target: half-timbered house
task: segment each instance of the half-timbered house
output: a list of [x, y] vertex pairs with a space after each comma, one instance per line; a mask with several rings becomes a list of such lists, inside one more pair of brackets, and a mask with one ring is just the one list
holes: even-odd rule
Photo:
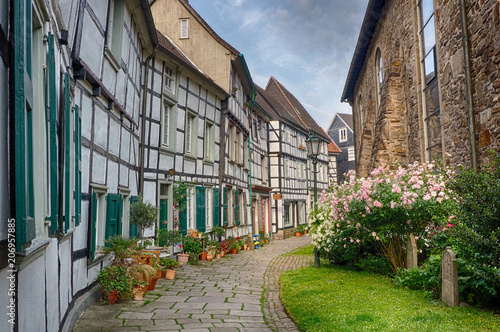
[[278, 239], [289, 236], [297, 226], [306, 223], [307, 209], [314, 200], [314, 185], [311, 160], [308, 159], [308, 153], [306, 147], [306, 140], [311, 129], [321, 140], [321, 145], [317, 166], [317, 190], [321, 191], [328, 188], [328, 143], [332, 141], [325, 135], [323, 130], [319, 127], [296, 98], [280, 83], [272, 76], [265, 89], [259, 88], [257, 100], [258, 104], [272, 116], [269, 126], [269, 156], [270, 182], [273, 196], [271, 202], [271, 223], [273, 236]]
[[248, 102], [252, 103], [256, 95], [254, 85], [243, 55], [221, 38], [185, 0], [169, 0], [165, 1], [152, 1], [151, 6], [156, 26], [161, 33], [168, 36], [193, 63], [229, 95], [222, 103], [222, 115], [220, 121], [220, 139], [219, 174], [221, 217], [228, 236], [238, 236], [247, 234], [250, 230], [249, 191], [249, 170], [250, 166], [247, 146], [250, 133]]
[[[140, 113], [142, 102], [143, 64], [156, 45], [156, 34], [147, 0], [86, 1], [2, 1], [0, 38], [7, 39], [12, 56], [7, 58], [7, 72], [0, 72], [11, 87], [0, 93], [0, 103], [9, 105], [7, 139], [8, 151], [0, 150], [2, 163], [8, 160], [9, 218], [15, 225], [15, 266], [1, 264], [0, 276], [5, 279], [14, 273], [17, 283], [10, 294], [2, 282], [1, 291], [10, 295], [1, 297], [0, 303], [6, 306], [14, 302], [15, 307], [13, 320], [17, 331], [53, 331], [68, 330], [81, 311], [100, 295], [93, 285], [97, 273], [108, 261], [108, 257], [99, 253], [99, 248], [105, 245], [105, 238], [115, 234], [129, 234], [128, 205], [139, 190], [139, 163]], [[9, 332], [15, 326], [2, 318], [0, 330]], [[0, 124], [6, 130], [5, 117], [2, 112]], [[2, 58], [5, 64], [3, 40]], [[6, 176], [0, 172], [0, 181]], [[6, 212], [2, 201], [2, 211]]]
[[345, 174], [351, 170], [356, 170], [355, 145], [355, 134], [353, 129], [354, 127], [352, 114], [340, 113], [336, 113], [328, 129], [328, 135], [338, 147], [341, 151], [337, 158], [337, 171], [338, 169], [337, 179], [338, 183], [345, 181]]
[[197, 229], [202, 232], [208, 232], [215, 226], [220, 226], [219, 174], [220, 156], [220, 125], [222, 101], [228, 97], [228, 93], [216, 84], [202, 72], [195, 65], [174, 43], [169, 37], [158, 32], [159, 47], [149, 69], [147, 110], [145, 114], [145, 133], [143, 146], [144, 150], [144, 199], [155, 204], [160, 208], [159, 229], [174, 229], [173, 190], [176, 182], [181, 181], [192, 184], [187, 194], [186, 209], [180, 212], [179, 218], [181, 231], [186, 234], [188, 229]]

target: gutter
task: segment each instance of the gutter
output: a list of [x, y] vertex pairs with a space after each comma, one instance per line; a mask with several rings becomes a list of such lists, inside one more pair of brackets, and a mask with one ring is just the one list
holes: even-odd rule
[[142, 109], [141, 136], [140, 163], [140, 176], [139, 174], [140, 183], [139, 194], [143, 195], [144, 185], [144, 171], [145, 155], [144, 157], [145, 151], [145, 132], [146, 122], [147, 102], [148, 88], [149, 68], [149, 64], [152, 58], [156, 55], [158, 45], [156, 42], [153, 46], [153, 52], [146, 58], [145, 65], [145, 70], [144, 87]]
[[466, 99], [466, 103], [468, 118], [469, 141], [470, 145], [470, 151], [471, 165], [473, 169], [477, 169], [477, 160], [476, 141], [475, 134], [476, 136], [474, 117], [474, 113], [472, 93], [471, 66], [470, 57], [469, 38], [467, 30], [467, 24], [468, 26], [465, 4], [464, 0], [460, 0], [460, 9], [462, 33], [462, 40], [464, 56], [465, 77]]

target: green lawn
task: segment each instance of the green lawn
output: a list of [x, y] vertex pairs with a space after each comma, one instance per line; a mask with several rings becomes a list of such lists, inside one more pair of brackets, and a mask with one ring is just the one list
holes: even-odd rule
[[[280, 279], [283, 302], [299, 328], [305, 331], [437, 331], [500, 331], [500, 317], [488, 312], [470, 308], [450, 308], [438, 301], [433, 301], [426, 297], [423, 292], [406, 290], [395, 286], [390, 278], [363, 272], [352, 271], [341, 267], [323, 265], [320, 269], [309, 267], [284, 273]], [[292, 254], [307, 254], [311, 251], [308, 246]]]

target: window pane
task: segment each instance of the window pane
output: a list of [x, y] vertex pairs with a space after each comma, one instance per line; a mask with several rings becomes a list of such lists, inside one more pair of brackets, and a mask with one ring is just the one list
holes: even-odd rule
[[169, 140], [170, 120], [170, 108], [169, 106], [165, 106], [164, 108], [164, 112], [163, 135], [163, 144], [169, 146]]
[[424, 42], [424, 54], [428, 54], [430, 50], [434, 47], [436, 43], [435, 38], [435, 32], [434, 21], [435, 20], [431, 19], [424, 28], [423, 32]]
[[426, 113], [426, 117], [427, 117], [433, 113], [438, 109], [439, 109], [439, 92], [437, 79], [429, 85], [425, 91]]
[[434, 10], [433, 5], [433, 0], [422, 0], [420, 4], [421, 9], [422, 25], [422, 26], [425, 25], [425, 24], [433, 14]]
[[434, 145], [442, 143], [441, 142], [441, 131], [440, 118], [439, 113], [438, 113], [426, 119], [427, 126], [428, 142], [428, 146], [432, 148]]
[[426, 84], [435, 77], [436, 73], [435, 68], [435, 56], [434, 49], [432, 49], [430, 53], [424, 58], [425, 79]]

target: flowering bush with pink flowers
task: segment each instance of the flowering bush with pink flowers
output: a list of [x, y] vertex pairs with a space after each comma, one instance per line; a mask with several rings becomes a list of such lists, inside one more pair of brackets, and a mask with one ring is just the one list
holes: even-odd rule
[[375, 169], [368, 178], [357, 178], [352, 174], [348, 174], [347, 181], [321, 194], [316, 207], [309, 215], [309, 227], [313, 241], [323, 255], [335, 261], [355, 261], [365, 251], [376, 251], [388, 258], [394, 272], [405, 265], [405, 244], [409, 235], [412, 234], [418, 238], [426, 236], [431, 226], [449, 224], [454, 203], [450, 190], [446, 187], [447, 175], [454, 173], [451, 169], [439, 167], [434, 163], [420, 163], [416, 162], [405, 167], [400, 166], [395, 171], [387, 172], [380, 168]]

